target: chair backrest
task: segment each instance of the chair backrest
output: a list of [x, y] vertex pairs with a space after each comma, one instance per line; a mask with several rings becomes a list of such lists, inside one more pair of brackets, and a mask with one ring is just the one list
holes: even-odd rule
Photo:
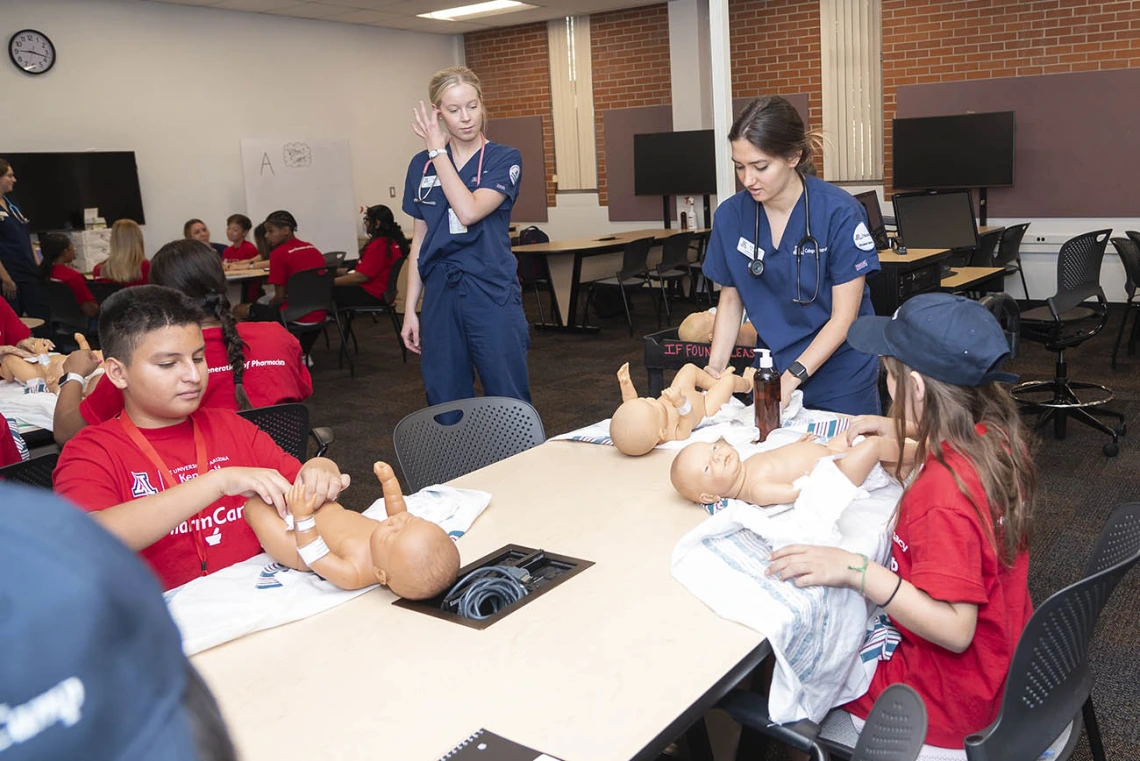
[[86, 332], [88, 320], [81, 310], [73, 292], [69, 286], [61, 282], [49, 280], [37, 283], [49, 308], [52, 323], [66, 326], [81, 332]]
[[547, 243], [550, 239], [546, 233], [536, 226], [531, 225], [521, 230], [518, 235], [518, 240], [520, 245], [539, 243]]
[[1130, 302], [1135, 295], [1137, 285], [1140, 281], [1140, 245], [1134, 240], [1130, 238], [1112, 237], [1111, 241], [1121, 259], [1125, 269], [1126, 276], [1125, 289]]
[[1100, 287], [1100, 272], [1104, 254], [1112, 229], [1104, 229], [1080, 234], [1063, 243], [1058, 255], [1057, 266], [1057, 295], [1081, 290], [1093, 286]]
[[1006, 293], [992, 293], [984, 296], [979, 302], [995, 315], [1005, 334], [1010, 347], [1010, 359], [1016, 358], [1018, 353], [1021, 327], [1020, 312], [1016, 301]]
[[250, 421], [267, 434], [285, 451], [303, 462], [307, 459], [307, 448], [309, 432], [309, 413], [306, 406], [300, 403], [289, 403], [241, 411], [237, 414]]
[[88, 287], [97, 303], [101, 304], [111, 295], [126, 287], [124, 284], [107, 280], [92, 280], [88, 282]]
[[330, 251], [323, 254], [326, 266], [331, 267], [338, 267], [342, 266], [348, 253], [344, 251]]
[[406, 255], [400, 257], [393, 262], [389, 272], [388, 280], [384, 294], [384, 301], [389, 305], [394, 305], [398, 295], [399, 279], [402, 270], [408, 258]]
[[1136, 243], [1140, 247], [1140, 231], [1129, 230], [1124, 232], [1128, 238]]
[[1055, 593], [1037, 608], [1019, 639], [1010, 667], [998, 719], [986, 729], [965, 739], [966, 754], [969, 761], [1000, 761], [1013, 758], [1036, 759], [1078, 714], [1092, 690], [1092, 673], [1089, 667], [1089, 646], [1099, 616], [1121, 578], [1140, 560], [1140, 502], [1119, 506], [1110, 517], [1094, 548], [1087, 575], [1079, 581]]
[[655, 239], [652, 236], [631, 241], [627, 243], [623, 252], [622, 267], [618, 274], [619, 278], [624, 279], [639, 276], [644, 276], [648, 270], [648, 256]]
[[1004, 228], [1001, 234], [996, 255], [993, 261], [993, 266], [1004, 266], [1013, 262], [1019, 260], [1021, 243], [1030, 222]]
[[690, 244], [693, 238], [693, 232], [679, 232], [664, 239], [661, 262], [657, 266], [658, 274], [674, 270], [687, 269], [689, 263], [689, 256]]
[[333, 295], [336, 270], [330, 267], [323, 267], [297, 272], [290, 276], [286, 285], [287, 307], [281, 311], [281, 320], [287, 324], [312, 312], [322, 310], [335, 311]]
[[393, 444], [409, 490], [413, 492], [427, 486], [448, 481], [543, 443], [545, 435], [540, 417], [534, 407], [524, 401], [503, 397], [476, 397], [437, 405], [413, 413], [400, 420], [393, 432]]
[[973, 254], [970, 258], [969, 266], [987, 267], [992, 266], [1000, 240], [1004, 233], [1004, 229], [1000, 229], [978, 234], [978, 244]]
[[58, 453], [44, 455], [9, 465], [0, 469], [0, 479], [12, 482], [51, 490], [53, 486], [52, 475], [59, 458]]
[[901, 683], [895, 683], [884, 690], [875, 702], [851, 756], [851, 761], [914, 761], [918, 758], [925, 740], [928, 725], [927, 712], [923, 700], [913, 688]]
[[516, 257], [518, 264], [517, 271], [520, 281], [524, 285], [530, 285], [550, 280], [549, 265], [547, 257], [528, 253], [517, 253]]

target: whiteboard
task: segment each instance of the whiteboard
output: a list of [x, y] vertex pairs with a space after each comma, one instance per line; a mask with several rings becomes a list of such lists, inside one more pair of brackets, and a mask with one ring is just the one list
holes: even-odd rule
[[350, 259], [358, 256], [357, 232], [360, 219], [354, 200], [349, 143], [347, 139], [250, 139], [241, 139], [241, 152], [248, 214], [256, 226], [270, 213], [281, 208], [288, 211], [298, 220], [297, 237], [316, 246], [322, 252], [345, 251]]

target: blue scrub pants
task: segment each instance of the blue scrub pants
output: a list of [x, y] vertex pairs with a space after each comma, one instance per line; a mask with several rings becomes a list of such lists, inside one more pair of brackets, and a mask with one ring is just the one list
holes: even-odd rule
[[828, 395], [822, 398], [814, 398], [810, 382], [801, 388], [804, 393], [804, 406], [809, 409], [816, 409], [856, 416], [861, 415], [882, 415], [881, 402], [877, 383], [859, 388], [852, 388], [845, 393], [837, 394], [834, 390]]
[[17, 296], [15, 300], [9, 300], [9, 303], [18, 316], [25, 315], [45, 320], [45, 326], [35, 330], [34, 334], [46, 337], [51, 335], [50, 325], [51, 313], [47, 303], [43, 297], [37, 280], [17, 280], [14, 276], [13, 279], [17, 286]]
[[474, 372], [478, 372], [485, 395], [504, 396], [530, 402], [527, 361], [529, 345], [529, 326], [522, 308], [521, 293], [516, 286], [505, 304], [497, 304], [460, 269], [437, 264], [425, 284], [422, 313], [420, 318], [422, 351], [421, 366], [428, 405], [474, 397]]

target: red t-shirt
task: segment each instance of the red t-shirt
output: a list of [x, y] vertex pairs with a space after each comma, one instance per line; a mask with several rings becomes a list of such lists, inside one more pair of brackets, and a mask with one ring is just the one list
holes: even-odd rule
[[31, 331], [20, 319], [6, 299], [0, 297], [0, 345], [15, 345], [31, 336]]
[[[164, 477], [128, 436], [119, 418], [83, 430], [65, 446], [53, 475], [54, 491], [93, 513], [131, 500], [154, 495], [165, 489]], [[259, 542], [243, 516], [247, 497], [223, 497], [177, 527], [140, 553], [168, 589], [242, 561], [262, 551]], [[227, 410], [201, 408], [193, 414], [204, 436], [211, 471], [225, 467], [260, 467], [277, 469], [288, 481], [294, 481], [302, 464], [277, 446], [270, 436], [248, 421]], [[177, 425], [141, 431], [180, 483], [199, 475], [190, 420]], [[203, 572], [196, 548], [201, 541], [205, 545], [207, 569]]]
[[52, 267], [50, 278], [65, 284], [70, 288], [75, 296], [76, 302], [80, 304], [95, 300], [89, 288], [83, 275], [77, 271], [64, 265], [57, 264]]
[[4, 467], [21, 461], [22, 459], [20, 452], [13, 437], [9, 426], [4, 416], [0, 414], [0, 467]]
[[[247, 343], [243, 386], [253, 408], [303, 401], [312, 394], [311, 376], [304, 362], [300, 345], [297, 339], [280, 324], [271, 322], [246, 322], [237, 324], [238, 333]], [[207, 389], [199, 406], [237, 411], [233, 378], [220, 326], [203, 330], [208, 378]], [[122, 392], [103, 376], [80, 405], [79, 410], [87, 425], [94, 425], [117, 416], [124, 407]]]
[[892, 551], [891, 569], [938, 601], [977, 604], [977, 625], [973, 641], [963, 653], [956, 654], [917, 636], [894, 620], [902, 639], [890, 660], [879, 663], [868, 693], [844, 707], [853, 714], [866, 719], [876, 698], [892, 683], [902, 682], [914, 688], [926, 702], [929, 724], [926, 742], [937, 747], [962, 748], [965, 737], [990, 725], [997, 717], [1009, 666], [1020, 636], [1033, 611], [1027, 583], [1028, 552], [1019, 553], [1012, 568], [1004, 567], [976, 510], [959, 490], [953, 474], [957, 474], [977, 501], [982, 515], [988, 516], [988, 508], [978, 475], [969, 460], [950, 449], [944, 453], [949, 470], [930, 457], [901, 502]]
[[[137, 280], [122, 284], [128, 286], [147, 285], [149, 280], [150, 263], [148, 259], [143, 259], [140, 266], [141, 270], [141, 277]], [[99, 263], [94, 266], [92, 276], [97, 279], [101, 279], [100, 274], [102, 269], [103, 263]]]
[[389, 276], [392, 266], [403, 254], [398, 244], [387, 237], [378, 237], [371, 240], [364, 249], [357, 265], [355, 271], [367, 276], [370, 280], [360, 285], [366, 292], [378, 299], [383, 300], [387, 289]]
[[242, 261], [252, 259], [257, 257], [259, 253], [257, 246], [245, 239], [237, 245], [226, 247], [223, 253], [223, 261]]
[[[296, 238], [292, 238], [271, 251], [269, 274], [267, 282], [282, 288], [286, 287], [289, 277], [298, 272], [307, 270], [324, 268], [326, 266], [324, 258], [320, 251], [312, 245]], [[307, 314], [297, 321], [302, 322], [322, 322], [326, 316], [326, 311], [319, 310]], [[288, 302], [282, 302], [283, 309]]]

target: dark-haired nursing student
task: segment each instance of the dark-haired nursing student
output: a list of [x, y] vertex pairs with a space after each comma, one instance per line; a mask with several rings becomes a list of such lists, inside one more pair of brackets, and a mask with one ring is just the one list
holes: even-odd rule
[[860, 204], [845, 191], [808, 173], [813, 143], [794, 107], [784, 98], [772, 96], [752, 100], [739, 115], [728, 133], [733, 163], [744, 190], [727, 199], [716, 211], [703, 271], [706, 277], [722, 286], [707, 370], [716, 376], [725, 369], [745, 311], [758, 332], [758, 346], [770, 348], [781, 377], [782, 405], [786, 406], [794, 389], [802, 387], [805, 407], [855, 415], [880, 413], [877, 357], [857, 351], [847, 341], [848, 330], [857, 317], [874, 314], [865, 277], [881, 268]]
[[[226, 293], [226, 283], [221, 263], [211, 248], [198, 241], [180, 240], [165, 245], [153, 257], [151, 276], [153, 284], [169, 287], [187, 296], [203, 310], [202, 330], [209, 381], [200, 406], [237, 410], [303, 401], [312, 394], [312, 382], [297, 339], [278, 322], [235, 322]], [[63, 384], [55, 410], [53, 432], [57, 443], [62, 445], [86, 426], [109, 420], [123, 411], [123, 392], [104, 376], [86, 398], [81, 398], [82, 384]], [[96, 368], [95, 359], [75, 351], [65, 362], [64, 371], [88, 375]]]
[[509, 216], [519, 189], [522, 157], [517, 149], [488, 141], [482, 133], [485, 113], [478, 77], [469, 69], [458, 67], [439, 71], [429, 82], [430, 109], [421, 102], [414, 112], [413, 129], [428, 149], [412, 157], [406, 179], [402, 209], [415, 219], [414, 238], [409, 256], [407, 304], [415, 305], [423, 293], [422, 317], [407, 309], [401, 335], [409, 350], [422, 354], [421, 369], [429, 405], [474, 396], [474, 374], [477, 370], [485, 394], [530, 400], [527, 364], [530, 331], [522, 307], [516, 260], [510, 249]]
[[376, 205], [367, 209], [364, 221], [370, 240], [361, 251], [359, 260], [353, 270], [340, 275], [335, 280], [334, 299], [341, 307], [362, 307], [386, 305], [385, 295], [392, 266], [410, 250], [410, 245], [388, 206]]
[[0, 292], [18, 314], [46, 320], [50, 320], [50, 310], [40, 291], [37, 275], [37, 266], [31, 243], [29, 222], [14, 201], [9, 198], [17, 182], [13, 167], [5, 160], [0, 157]]

